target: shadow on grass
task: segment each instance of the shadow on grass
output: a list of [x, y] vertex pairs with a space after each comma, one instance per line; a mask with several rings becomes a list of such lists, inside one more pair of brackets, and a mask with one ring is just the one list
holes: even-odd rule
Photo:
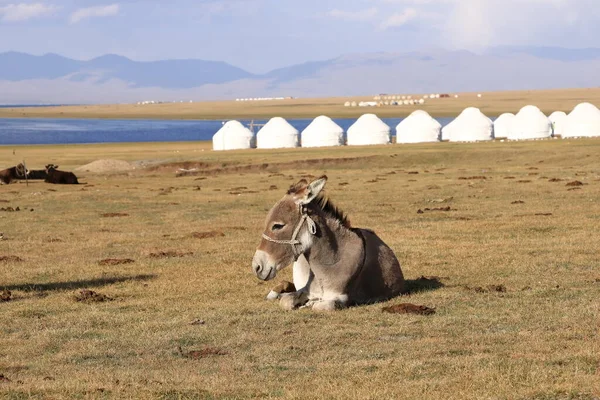
[[150, 274], [139, 275], [116, 277], [109, 277], [93, 279], [72, 281], [44, 283], [40, 284], [30, 283], [4, 286], [0, 285], [0, 290], [5, 290], [3, 289], [29, 292], [38, 291], [36, 292], [52, 291], [71, 290], [95, 287], [100, 287], [128, 281], [145, 281], [153, 279], [157, 276], [156, 275]]
[[427, 291], [436, 290], [445, 286], [441, 281], [439, 277], [428, 277], [422, 276], [416, 279], [405, 279], [405, 290], [401, 295], [408, 295], [415, 294], [420, 292]]

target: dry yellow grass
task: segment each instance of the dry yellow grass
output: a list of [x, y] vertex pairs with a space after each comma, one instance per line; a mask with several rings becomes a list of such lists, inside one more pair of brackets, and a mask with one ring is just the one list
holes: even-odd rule
[[[70, 169], [101, 158], [203, 163], [204, 175], [175, 178], [176, 164], [119, 174], [83, 175], [79, 186], [53, 186], [37, 181], [0, 187], [0, 207], [21, 207], [19, 212], [0, 212], [0, 256], [19, 256], [23, 261], [0, 261], [0, 288], [12, 291], [13, 301], [0, 303], [0, 374], [10, 381], [0, 381], [0, 398], [125, 398], [202, 399], [224, 398], [523, 399], [593, 399], [600, 396], [600, 341], [598, 335], [600, 280], [600, 179], [600, 140], [550, 140], [518, 143], [437, 144], [267, 151], [209, 152], [205, 143], [17, 147], [17, 155], [0, 151], [0, 165], [8, 167], [24, 157], [32, 168], [51, 161]], [[266, 212], [292, 182], [304, 175], [329, 175], [328, 193], [350, 216], [354, 226], [372, 227], [395, 251], [411, 281], [423, 275], [438, 275], [445, 286], [380, 303], [322, 315], [309, 310], [285, 312], [263, 299], [272, 283], [259, 283], [250, 270], [250, 261], [259, 239]], [[431, 317], [381, 313], [381, 307], [404, 302], [426, 305], [437, 309]], [[98, 303], [75, 302], [74, 296], [81, 289], [95, 290], [114, 299]], [[106, 258], [136, 260], [124, 265], [99, 265]], [[219, 231], [225, 235], [200, 239], [193, 232]], [[489, 285], [504, 285], [507, 292], [479, 291]], [[452, 210], [417, 213], [417, 209], [451, 206]], [[155, 258], [152, 253], [177, 252], [181, 257]], [[565, 186], [576, 179], [583, 186]]]
[[[483, 98], [477, 98], [476, 93], [459, 93], [459, 98], [428, 100], [424, 106], [387, 106], [371, 108], [342, 106], [347, 101], [372, 101], [374, 96], [345, 98], [344, 97], [247, 102], [223, 101], [145, 105], [122, 104], [118, 105], [99, 105], [0, 109], [0, 117], [91, 118], [184, 119], [237, 119], [270, 118], [276, 116], [287, 118], [313, 118], [319, 115], [326, 115], [333, 118], [355, 118], [367, 112], [374, 112], [381, 117], [401, 117], [409, 114], [416, 109], [423, 109], [438, 117], [455, 117], [467, 106], [476, 106], [489, 116], [495, 116], [505, 112], [515, 113], [522, 107], [529, 104], [537, 105], [546, 114], [559, 110], [568, 112], [576, 105], [586, 100], [600, 106], [600, 87], [587, 89], [573, 89], [526, 91], [483, 92]], [[420, 98], [422, 95], [414, 94]]]

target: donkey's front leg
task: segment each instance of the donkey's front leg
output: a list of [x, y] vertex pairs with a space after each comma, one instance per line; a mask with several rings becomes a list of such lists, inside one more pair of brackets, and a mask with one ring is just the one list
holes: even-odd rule
[[281, 283], [277, 285], [273, 288], [271, 290], [266, 297], [267, 300], [275, 300], [280, 299], [282, 294], [284, 293], [288, 293], [295, 292], [296, 288], [293, 283], [292, 283], [288, 281], [282, 281]]
[[286, 310], [291, 310], [301, 306], [308, 301], [308, 292], [303, 290], [290, 293], [285, 293], [281, 294], [280, 298], [279, 303], [282, 308]]

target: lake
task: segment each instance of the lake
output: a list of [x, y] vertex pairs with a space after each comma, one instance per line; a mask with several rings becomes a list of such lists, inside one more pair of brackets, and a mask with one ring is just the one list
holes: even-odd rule
[[[53, 144], [115, 143], [126, 142], [157, 142], [202, 141], [211, 140], [213, 135], [222, 127], [223, 120], [116, 120], [94, 119], [46, 119], [42, 118], [8, 119], [0, 118], [0, 145]], [[301, 132], [305, 128], [309, 125], [312, 119], [291, 119], [287, 121]], [[333, 119], [336, 123], [346, 130], [357, 120], [353, 119]], [[384, 118], [383, 121], [393, 128], [391, 133], [395, 134], [395, 126], [404, 118]], [[437, 118], [443, 126], [450, 122], [453, 118]], [[254, 120], [254, 124], [264, 124], [268, 120]], [[250, 120], [240, 120], [246, 126], [250, 125]]]

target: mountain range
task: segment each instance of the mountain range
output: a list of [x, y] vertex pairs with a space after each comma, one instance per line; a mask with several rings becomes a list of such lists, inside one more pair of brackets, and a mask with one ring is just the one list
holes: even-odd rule
[[76, 60], [54, 54], [37, 56], [16, 52], [0, 53], [0, 104], [68, 104], [133, 102], [148, 100], [164, 101], [215, 100], [249, 97], [273, 97], [282, 96], [307, 97], [369, 95], [377, 93], [416, 93], [567, 88], [600, 86], [600, 48], [574, 49], [547, 47], [505, 47], [492, 48], [480, 53], [465, 51], [432, 50], [402, 53], [368, 53], [344, 55], [327, 60], [304, 63], [277, 69], [264, 74], [254, 74], [225, 62], [198, 60], [169, 60], [145, 62], [134, 61], [122, 56], [109, 54], [86, 61]]

